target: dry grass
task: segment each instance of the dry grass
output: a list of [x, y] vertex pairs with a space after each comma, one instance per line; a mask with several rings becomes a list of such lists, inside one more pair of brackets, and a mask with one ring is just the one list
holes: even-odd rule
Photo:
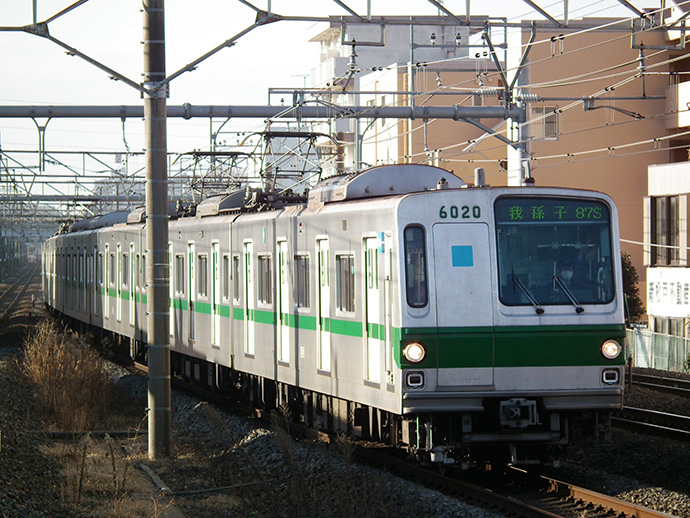
[[[147, 459], [141, 454], [127, 454], [109, 435], [102, 439], [94, 438], [87, 434], [70, 442], [56, 442], [43, 446], [42, 450], [44, 454], [58, 459], [62, 465], [61, 498], [62, 504], [69, 516], [96, 518], [119, 518], [160, 517], [166, 509], [174, 504], [174, 499], [156, 492], [146, 477], [136, 466]], [[145, 437], [135, 438], [130, 444], [131, 449], [145, 451], [144, 445], [135, 443], [145, 442]]]
[[59, 429], [71, 431], [84, 431], [93, 429], [100, 420], [106, 416], [114, 398], [113, 382], [103, 372], [103, 361], [95, 351], [91, 349], [85, 340], [67, 331], [61, 330], [53, 320], [44, 320], [37, 325], [34, 332], [24, 340], [24, 357], [21, 363], [22, 372], [28, 379], [54, 425]]

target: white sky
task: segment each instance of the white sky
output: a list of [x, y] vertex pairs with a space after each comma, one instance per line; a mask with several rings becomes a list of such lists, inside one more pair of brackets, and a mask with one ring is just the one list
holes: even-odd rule
[[[313, 23], [281, 21], [258, 28], [240, 39], [234, 47], [224, 49], [200, 65], [196, 71], [184, 74], [172, 82], [168, 105], [180, 105], [186, 102], [196, 105], [267, 105], [269, 87], [303, 86], [303, 76], [318, 64], [319, 45], [307, 40], [320, 31]], [[121, 82], [110, 80], [107, 74], [77, 57], [67, 56], [62, 48], [46, 39], [21, 32], [0, 32], [0, 105], [136, 105], [142, 103], [139, 92]], [[49, 24], [50, 34], [139, 83], [143, 66], [141, 0], [91, 0]], [[166, 5], [166, 45], [168, 74], [172, 73], [250, 25], [255, 17], [254, 11], [236, 0], [167, 0]], [[124, 150], [120, 119], [82, 120], [54, 119], [49, 122], [46, 141], [48, 150]], [[173, 120], [168, 124], [168, 148], [175, 152], [208, 147], [209, 123], [207, 119]], [[4, 150], [36, 149], [38, 140], [36, 128], [32, 120], [0, 119], [0, 144]], [[272, 12], [289, 16], [307, 15], [311, 16], [348, 15], [337, 3], [327, 0], [272, 0]], [[507, 16], [512, 18], [543, 19], [539, 14], [519, 0], [495, 0], [481, 3], [474, 0], [471, 15]], [[426, 0], [371, 0], [372, 15], [435, 15], [439, 11]], [[631, 12], [615, 0], [570, 0], [570, 19], [586, 16], [632, 16]], [[32, 0], [0, 0], [0, 27], [21, 26], [32, 23]], [[37, 0], [38, 20], [42, 21], [72, 4], [74, 0]], [[131, 150], [143, 149], [143, 124], [128, 118], [125, 135]], [[563, 0], [537, 0], [553, 17], [562, 18]], [[445, 6], [457, 15], [465, 15], [466, 0], [445, 0]], [[234, 129], [261, 128], [261, 121], [235, 120], [230, 126]], [[345, 0], [358, 13], [367, 14], [367, 0]], [[268, 0], [256, 0], [253, 5], [266, 10]]]

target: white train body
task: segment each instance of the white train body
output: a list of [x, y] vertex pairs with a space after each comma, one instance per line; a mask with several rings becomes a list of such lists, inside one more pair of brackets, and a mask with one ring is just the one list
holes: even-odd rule
[[[587, 413], [604, 416], [622, 405], [623, 354], [603, 356], [625, 337], [616, 209], [609, 197], [600, 193], [550, 188], [469, 188], [447, 171], [425, 166], [383, 166], [359, 174], [327, 179], [311, 191], [309, 201], [261, 211], [247, 211], [237, 195], [210, 199], [198, 206], [195, 217], [172, 217], [169, 223], [170, 304], [170, 342], [173, 371], [223, 389], [242, 389], [253, 401], [271, 406], [286, 403], [306, 422], [402, 445], [426, 460], [447, 463], [467, 463], [476, 458], [506, 456], [509, 462], [548, 462], [566, 443], [571, 418]], [[44, 246], [44, 292], [47, 305], [72, 319], [117, 336], [136, 357], [146, 352], [145, 230], [141, 211], [73, 225], [71, 231], [54, 236]], [[558, 268], [573, 262], [580, 286], [561, 280]]]

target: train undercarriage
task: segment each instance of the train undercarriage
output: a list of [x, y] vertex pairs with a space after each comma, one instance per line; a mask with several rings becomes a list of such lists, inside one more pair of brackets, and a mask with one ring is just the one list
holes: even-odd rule
[[[469, 469], [484, 468], [488, 465], [539, 466], [558, 467], [566, 455], [567, 446], [573, 432], [597, 439], [610, 439], [611, 421], [609, 411], [555, 412], [544, 414], [538, 402], [521, 399], [485, 401], [485, 412], [399, 415], [350, 401], [305, 390], [171, 351], [171, 374], [197, 386], [237, 397], [253, 407], [271, 411], [279, 410], [293, 421], [327, 433], [342, 433], [362, 440], [383, 443], [407, 452], [409, 456], [424, 464], [437, 465], [442, 471], [450, 468]], [[119, 352], [137, 361], [146, 362], [146, 346], [142, 342], [73, 321], [74, 327], [82, 332], [91, 331]], [[506, 411], [517, 417], [512, 423], [501, 417]]]

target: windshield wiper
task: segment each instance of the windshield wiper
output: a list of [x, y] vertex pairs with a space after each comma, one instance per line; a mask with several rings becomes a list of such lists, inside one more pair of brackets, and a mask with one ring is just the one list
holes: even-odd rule
[[513, 282], [525, 295], [535, 308], [537, 314], [543, 314], [544, 310], [530, 291], [519, 278], [513, 276]]
[[563, 281], [563, 280], [556, 276], [553, 276], [556, 283], [561, 289], [569, 299], [570, 301], [575, 307], [578, 314], [584, 312], [584, 309], [577, 300], [571, 291], [568, 287]]

